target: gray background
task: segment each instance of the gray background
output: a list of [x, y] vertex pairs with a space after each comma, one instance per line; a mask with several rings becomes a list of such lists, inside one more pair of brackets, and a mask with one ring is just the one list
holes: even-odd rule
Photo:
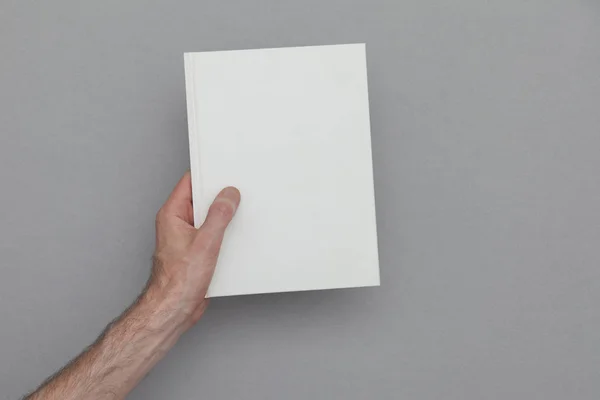
[[203, 321], [185, 337], [132, 394], [131, 399], [596, 399], [600, 397], [600, 3], [596, 1], [323, 1], [53, 1], [3, 0], [0, 9], [0, 269], [0, 397], [12, 400], [29, 390], [95, 339], [96, 335], [135, 298], [147, 278], [153, 246], [153, 215], [189, 164], [182, 52], [188, 51], [367, 42], [382, 287], [216, 299]]

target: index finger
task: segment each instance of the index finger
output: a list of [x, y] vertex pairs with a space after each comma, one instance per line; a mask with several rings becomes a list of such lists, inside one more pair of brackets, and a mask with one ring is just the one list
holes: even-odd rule
[[182, 219], [188, 223], [193, 224], [192, 188], [191, 185], [191, 176], [190, 171], [186, 171], [173, 190], [163, 206], [164, 213], [167, 215], [175, 216]]

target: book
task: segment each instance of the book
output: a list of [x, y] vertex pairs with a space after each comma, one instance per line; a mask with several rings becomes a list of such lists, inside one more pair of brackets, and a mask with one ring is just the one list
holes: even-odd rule
[[221, 189], [227, 186], [235, 186], [240, 190], [242, 199], [236, 215], [228, 228], [207, 297], [370, 286], [380, 285], [373, 178], [367, 75], [366, 48], [364, 43], [284, 48], [185, 53], [184, 57], [194, 215], [196, 228], [203, 222], [210, 204]]

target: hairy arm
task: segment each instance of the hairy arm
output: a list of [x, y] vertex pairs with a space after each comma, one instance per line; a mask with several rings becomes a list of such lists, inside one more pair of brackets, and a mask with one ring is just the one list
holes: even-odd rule
[[200, 319], [208, 303], [205, 297], [214, 270], [225, 229], [232, 218], [239, 203], [239, 192], [233, 188], [224, 189], [216, 198], [208, 213], [206, 220], [200, 229], [193, 228], [190, 174], [186, 173], [157, 215], [156, 231], [157, 235], [153, 269], [146, 288], [133, 305], [107, 327], [103, 334], [87, 349], [25, 399], [30, 400], [123, 399], [178, 340], [180, 336]]
[[96, 342], [43, 385], [40, 389], [26, 398], [31, 400], [46, 399], [123, 399], [145, 375], [165, 354], [175, 343], [183, 331], [181, 318], [177, 316], [163, 296], [154, 297], [145, 292], [135, 304], [109, 326]]

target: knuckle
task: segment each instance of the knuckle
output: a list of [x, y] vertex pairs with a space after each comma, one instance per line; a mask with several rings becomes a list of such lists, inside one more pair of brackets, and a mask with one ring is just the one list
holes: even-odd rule
[[196, 249], [205, 254], [211, 247], [215, 239], [213, 234], [215, 233], [201, 229], [196, 237], [195, 244]]
[[211, 211], [214, 215], [226, 220], [230, 220], [233, 216], [233, 207], [225, 201], [216, 201], [211, 207]]
[[205, 231], [201, 229], [198, 233], [195, 243], [196, 249], [201, 253], [204, 260], [209, 259], [216, 258], [219, 252], [221, 241], [221, 236], [212, 231]]
[[157, 213], [155, 218], [156, 222], [159, 222], [164, 219], [165, 213], [165, 212], [164, 208], [161, 207]]
[[209, 233], [202, 229], [201, 228], [198, 232], [194, 242], [197, 249], [201, 251], [205, 251], [206, 249], [210, 244], [212, 240], [212, 236]]

